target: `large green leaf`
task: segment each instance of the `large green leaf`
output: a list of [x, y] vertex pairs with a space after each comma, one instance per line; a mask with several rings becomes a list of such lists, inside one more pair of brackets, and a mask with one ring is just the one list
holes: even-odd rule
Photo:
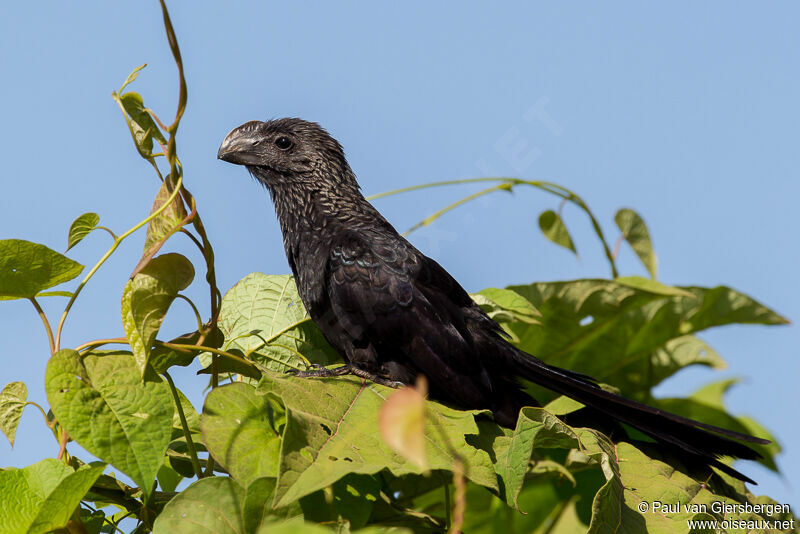
[[9, 440], [13, 447], [16, 431], [18, 426], [27, 400], [27, 386], [22, 382], [11, 382], [5, 386], [0, 394], [0, 429], [6, 436]]
[[628, 242], [638, 257], [646, 267], [652, 278], [656, 279], [657, 269], [657, 259], [652, 246], [648, 229], [642, 218], [634, 211], [628, 208], [618, 210], [615, 216], [615, 221], [622, 234], [623, 238]]
[[[154, 524], [154, 534], [248, 534], [256, 532], [262, 525], [277, 525], [288, 518], [301, 516], [297, 505], [281, 510], [270, 510], [269, 506], [274, 488], [274, 479], [260, 479], [251, 484], [246, 490], [234, 480], [228, 477], [212, 477], [196, 481], [168, 503]], [[292, 532], [304, 532], [300, 529]]]
[[[260, 382], [258, 390], [280, 400], [285, 408], [286, 425], [284, 429], [275, 504], [282, 506], [327, 486], [349, 473], [373, 474], [388, 468], [394, 475], [422, 473], [421, 469], [392, 451], [382, 440], [376, 430], [380, 408], [391, 389], [350, 377], [327, 379], [311, 379], [266, 375]], [[474, 419], [475, 412], [458, 411], [431, 401], [428, 405], [426, 427], [426, 458], [430, 469], [451, 470], [456, 462], [456, 453], [466, 465], [466, 476], [475, 483], [497, 490], [497, 478], [489, 453], [467, 444], [467, 436], [478, 436], [478, 427]]]
[[260, 273], [251, 273], [227, 292], [222, 303], [219, 326], [228, 341], [228, 349], [237, 349], [262, 364], [265, 368], [280, 372], [292, 369], [306, 369], [305, 359], [324, 366], [341, 360], [340, 356], [328, 345], [319, 329], [310, 319], [299, 296], [293, 277], [289, 275], [267, 275]]
[[[677, 532], [689, 532], [688, 520], [762, 521], [779, 518], [746, 510], [745, 505], [763, 502], [763, 498], [755, 498], [741, 482], [724, 475], [709, 480], [692, 478], [673, 466], [678, 463], [672, 457], [667, 464], [651, 451], [646, 454], [629, 443], [614, 444], [595, 431], [579, 430], [578, 434], [588, 455], [600, 463], [607, 482], [595, 496], [589, 532], [601, 534], [612, 532], [635, 534], [671, 534]], [[720, 506], [736, 507], [722, 513], [714, 508]], [[755, 526], [752, 531], [765, 531], [766, 529]]]
[[[510, 506], [519, 507], [518, 497], [526, 477], [530, 473], [529, 462], [535, 448], [571, 448], [579, 446], [577, 436], [572, 430], [555, 416], [540, 408], [524, 408], [520, 413], [517, 425], [512, 433], [502, 428], [503, 434], [495, 438], [491, 446], [494, 453], [496, 472], [503, 482], [503, 498]], [[560, 472], [569, 478], [570, 474], [557, 463], [538, 461], [538, 474], [543, 474], [551, 469]]]
[[133, 479], [146, 493], [150, 493], [171, 437], [173, 413], [173, 401], [167, 384], [158, 377], [147, 374], [143, 381], [132, 353], [121, 351], [99, 351], [82, 355], [72, 349], [58, 351], [48, 362], [45, 387], [51, 407], [59, 422], [75, 441], [97, 457], [110, 463]]
[[142, 270], [126, 283], [121, 302], [121, 310], [123, 326], [137, 363], [140, 375], [144, 374], [157, 333], [170, 306], [180, 291], [188, 287], [194, 276], [194, 268], [189, 260], [177, 253], [168, 253], [152, 259]]
[[[570, 496], [560, 494], [558, 485], [548, 478], [541, 477], [529, 479], [517, 498], [519, 507], [524, 513], [519, 512], [483, 488], [473, 485], [467, 486], [465, 522], [462, 531], [472, 534], [495, 534], [500, 532], [510, 534], [549, 533], [558, 532], [553, 523], [565, 506], [569, 506]], [[565, 531], [568, 534], [585, 531], [586, 527], [578, 524], [576, 529]], [[546, 523], [550, 529], [536, 530]]]
[[[635, 446], [626, 442], [615, 443], [596, 430], [569, 427], [544, 410], [537, 408], [524, 408], [515, 431], [504, 430], [491, 444], [498, 471], [504, 483], [505, 495], [501, 494], [510, 506], [516, 504], [522, 512], [560, 525], [551, 531], [569, 533], [587, 530], [594, 533], [621, 532], [635, 534], [646, 532], [688, 532], [686, 521], [698, 515], [683, 506], [703, 503], [709, 511], [707, 518], [757, 520], [755, 513], [711, 514], [711, 503], [741, 504], [758, 502], [739, 481], [718, 472], [712, 476], [709, 468], [687, 466], [655, 445], [644, 443]], [[557, 484], [560, 506], [553, 507], [552, 496], [542, 501], [524, 499], [526, 489], [520, 490], [525, 479], [525, 488], [532, 484], [537, 488], [552, 475], [569, 477], [567, 469], [573, 472], [578, 481], [572, 488]], [[584, 474], [599, 467], [605, 481], [599, 488]], [[680, 507], [677, 512], [649, 508], [642, 513], [642, 502], [651, 507], [656, 502]], [[571, 449], [564, 464], [544, 460], [552, 453], [563, 459], [557, 449]], [[491, 434], [487, 424], [483, 424], [482, 440]], [[583, 504], [580, 509], [570, 507], [575, 498]], [[529, 526], [528, 530], [512, 530], [512, 532], [530, 532], [530, 523], [521, 523]], [[588, 509], [586, 499], [594, 501]], [[528, 462], [532, 452], [534, 461]], [[548, 515], [551, 510], [556, 516]]]
[[235, 383], [214, 389], [206, 398], [203, 410], [202, 427], [205, 445], [216, 461], [220, 463], [239, 483], [246, 487], [254, 480], [263, 477], [277, 477], [279, 455], [281, 440], [274, 421], [275, 411], [268, 398], [262, 395], [257, 395], [253, 386], [243, 383]]
[[83, 269], [82, 265], [43, 245], [22, 240], [14, 239], [0, 240], [0, 300], [7, 300], [19, 298], [33, 298], [41, 291], [73, 279], [78, 276]]
[[627, 278], [621, 282], [602, 280], [583, 280], [543, 283], [509, 287], [531, 302], [541, 313], [540, 324], [528, 324], [518, 321], [507, 325], [523, 350], [557, 366], [583, 372], [620, 389], [625, 396], [648, 399], [650, 388], [686, 365], [698, 364], [722, 367], [723, 361], [706, 344], [690, 335], [705, 328], [736, 323], [783, 324], [785, 319], [747, 296], [727, 287], [707, 288], [688, 287], [671, 289], [661, 284], [641, 284]]
[[475, 294], [470, 294], [474, 301], [480, 305], [485, 312], [496, 321], [500, 323], [507, 322], [519, 321], [532, 324], [538, 323], [538, 318], [542, 315], [529, 301], [514, 291], [508, 289], [490, 288], [486, 288]]
[[168, 503], [154, 524], [153, 534], [170, 534], [179, 532], [187, 534], [201, 533], [206, 534], [248, 534], [245, 529], [242, 509], [246, 495], [245, 490], [230, 477], [213, 477], [196, 481]]
[[97, 463], [83, 466], [76, 471], [57, 460], [50, 458], [21, 469], [11, 469], [0, 472], [0, 533], [5, 534], [44, 534], [58, 528], [64, 527], [89, 489], [105, 468], [105, 464]]

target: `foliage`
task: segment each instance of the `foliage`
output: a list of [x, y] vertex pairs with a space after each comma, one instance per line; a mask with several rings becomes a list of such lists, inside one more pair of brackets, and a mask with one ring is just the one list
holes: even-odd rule
[[[669, 457], [650, 442], [634, 439], [616, 443], [596, 429], [567, 426], [562, 418], [579, 405], [544, 390], [534, 392], [546, 407], [522, 409], [515, 429], [499, 427], [486, 412], [457, 410], [425, 399], [425, 384], [397, 391], [353, 377], [301, 379], [286, 373], [313, 365], [334, 365], [341, 360], [306, 313], [291, 275], [249, 274], [223, 296], [215, 281], [213, 252], [191, 193], [185, 188], [175, 140], [187, 97], [180, 52], [166, 8], [162, 3], [166, 33], [179, 72], [180, 92], [175, 120], [166, 126], [137, 93], [126, 90], [143, 68], [136, 68], [115, 95], [138, 152], [161, 180], [149, 216], [120, 234], [102, 226], [97, 213], [81, 214], [68, 229], [67, 251], [99, 228], [112, 237], [111, 247], [70, 291], [45, 291], [79, 277], [85, 267], [43, 245], [16, 239], [0, 240], [0, 299], [29, 299], [43, 321], [52, 353], [44, 376], [51, 413], [29, 399], [24, 383], [11, 382], [0, 391], [0, 428], [12, 444], [25, 406], [37, 407], [55, 436], [54, 456], [24, 468], [0, 470], [0, 533], [76, 532], [216, 533], [465, 531], [470, 532], [685, 532], [690, 519], [792, 519], [749, 512], [723, 516], [702, 508], [712, 502], [768, 504], [769, 498], [753, 496], [741, 481]], [[656, 282], [656, 258], [644, 220], [629, 208], [614, 216], [620, 232], [652, 277], [618, 277], [615, 256], [594, 215], [579, 196], [556, 184], [509, 177], [430, 183], [385, 194], [466, 182], [493, 182], [493, 186], [453, 203], [411, 228], [409, 232], [482, 195], [526, 185], [560, 198], [558, 209], [542, 212], [538, 224], [547, 239], [577, 252], [561, 213], [567, 203], [587, 214], [611, 267], [612, 278], [535, 283], [503, 289], [489, 288], [472, 296], [519, 347], [553, 364], [590, 374], [634, 398], [723, 427], [770, 437], [755, 421], [727, 413], [722, 398], [732, 381], [713, 383], [686, 399], [653, 399], [651, 388], [689, 365], [723, 368], [724, 359], [695, 334], [709, 328], [731, 324], [782, 324], [786, 319], [733, 288], [672, 287]], [[61, 333], [74, 302], [95, 273], [128, 237], [142, 228], [146, 233], [143, 254], [120, 294], [125, 338], [92, 340], [73, 348], [61, 347]], [[211, 385], [200, 414], [175, 386], [169, 372], [197, 361], [202, 365]], [[197, 316], [195, 332], [166, 342], [159, 338], [160, 327], [176, 298], [188, 301]], [[201, 266], [176, 253], [158, 253], [177, 231], [189, 235], [204, 259]], [[180, 293], [193, 283], [196, 267], [204, 269], [210, 295], [205, 321], [197, 305]], [[69, 298], [55, 329], [37, 302], [48, 295]], [[665, 513], [641, 512], [639, 505], [656, 501], [697, 505]], [[72, 440], [103, 461], [87, 464], [68, 451]], [[760, 447], [764, 465], [774, 470], [778, 444]], [[114, 473], [124, 473], [136, 486], [118, 480]], [[100, 350], [106, 344], [122, 344], [129, 348]]]

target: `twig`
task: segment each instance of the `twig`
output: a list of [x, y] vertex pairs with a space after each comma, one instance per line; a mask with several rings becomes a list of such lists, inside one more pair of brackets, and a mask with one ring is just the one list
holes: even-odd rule
[[198, 479], [203, 477], [203, 473], [199, 463], [195, 446], [192, 439], [191, 434], [178, 391], [171, 377], [166, 370], [161, 373], [166, 379], [168, 383], [174, 399], [184, 435], [186, 439], [187, 446], [193, 470]]
[[29, 300], [33, 305], [41, 319], [45, 328], [48, 338], [49, 346], [51, 355], [55, 353], [56, 347], [51, 326], [43, 310], [39, 304], [35, 297], [30, 297]]

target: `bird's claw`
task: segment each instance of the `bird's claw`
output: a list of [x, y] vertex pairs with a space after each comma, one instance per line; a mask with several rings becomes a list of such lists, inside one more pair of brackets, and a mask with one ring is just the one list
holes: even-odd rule
[[313, 377], [328, 377], [345, 375], [351, 373], [351, 368], [347, 365], [332, 369], [330, 369], [318, 364], [312, 363], [308, 370], [291, 370], [290, 373], [295, 376], [304, 378]]

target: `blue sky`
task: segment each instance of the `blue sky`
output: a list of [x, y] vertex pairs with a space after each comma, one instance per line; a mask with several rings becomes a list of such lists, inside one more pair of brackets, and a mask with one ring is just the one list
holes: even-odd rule
[[[194, 195], [216, 251], [219, 283], [224, 291], [251, 271], [289, 272], [269, 197], [241, 169], [215, 160], [223, 135], [246, 120], [294, 115], [319, 122], [341, 141], [367, 195], [433, 180], [502, 175], [554, 181], [574, 190], [585, 199], [614, 240], [613, 213], [621, 206], [633, 207], [647, 220], [660, 262], [660, 281], [686, 285], [729, 285], [752, 296], [796, 322], [800, 317], [797, 283], [800, 180], [797, 142], [800, 119], [800, 8], [796, 3], [680, 2], [657, 6], [626, 2], [564, 6], [556, 3], [405, 3], [400, 6], [372, 3], [195, 2], [170, 5], [183, 53], [190, 99], [178, 142], [187, 185]], [[64, 250], [68, 225], [81, 212], [96, 211], [106, 226], [123, 231], [145, 216], [157, 188], [156, 178], [136, 153], [111, 93], [135, 66], [149, 63], [133, 87], [165, 120], [174, 114], [176, 79], [156, 2], [138, 3], [135, 9], [97, 2], [5, 5], [0, 20], [0, 91], [4, 126], [0, 132], [3, 194], [0, 198], [0, 238], [23, 238]], [[469, 290], [526, 282], [610, 275], [583, 215], [567, 206], [565, 216], [581, 258], [544, 241], [537, 230], [537, 213], [558, 204], [540, 192], [522, 190], [485, 198], [414, 234], [411, 241], [446, 267]], [[755, 490], [799, 508], [800, 438], [796, 418], [799, 332], [796, 323], [787, 327], [733, 327], [703, 335], [729, 363], [727, 371], [686, 370], [659, 388], [659, 395], [687, 394], [708, 381], [737, 376], [743, 380], [728, 396], [731, 412], [754, 416], [777, 436], [786, 451], [779, 459], [784, 479], [751, 464], [741, 468], [761, 483]], [[118, 312], [121, 289], [140, 252], [143, 235], [128, 241], [87, 287], [65, 329], [65, 346], [123, 334]], [[43, 378], [48, 352], [41, 325], [28, 302], [0, 302], [1, 381], [25, 380], [32, 399], [44, 402]], [[379, 200], [375, 204], [401, 230], [478, 187], [463, 186]], [[26, 410], [14, 450], [0, 439], [0, 465], [22, 466], [57, 453], [37, 413]], [[69, 254], [90, 266], [108, 247], [107, 236], [97, 233]], [[178, 306], [163, 326], [170, 335], [191, 329], [192, 318]], [[177, 378], [200, 407], [201, 391], [192, 369]], [[645, 274], [631, 252], [623, 248], [620, 260], [622, 274]], [[206, 290], [198, 281], [188, 293], [201, 303]], [[64, 302], [50, 299], [45, 310], [55, 315]], [[172, 249], [193, 254], [187, 242], [177, 239]]]

